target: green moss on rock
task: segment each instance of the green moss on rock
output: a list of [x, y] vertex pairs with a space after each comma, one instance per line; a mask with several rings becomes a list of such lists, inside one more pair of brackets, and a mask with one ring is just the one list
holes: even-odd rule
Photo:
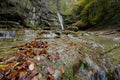
[[[101, 26], [99, 27], [104, 26], [101, 28], [105, 28], [105, 26], [109, 26], [113, 27], [110, 25], [116, 25], [120, 24], [119, 22], [120, 20], [120, 16], [119, 12], [120, 14], [120, 9], [118, 8], [120, 8], [119, 4], [120, 6], [120, 1], [116, 0], [82, 0], [82, 3], [81, 0], [78, 1], [81, 2], [81, 3], [77, 5], [77, 8], [75, 5], [74, 9], [73, 9], [71, 14], [75, 16], [71, 16], [75, 23], [79, 21], [81, 21], [86, 23], [89, 25], [85, 25], [91, 28], [90, 26], [96, 26], [93, 28], [99, 28], [97, 27]], [[78, 24], [77, 26], [79, 26]]]

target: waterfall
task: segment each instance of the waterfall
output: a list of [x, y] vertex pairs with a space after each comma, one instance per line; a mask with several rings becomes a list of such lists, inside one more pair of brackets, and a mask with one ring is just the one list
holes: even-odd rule
[[36, 12], [36, 8], [34, 6], [29, 13], [30, 24], [31, 23], [32, 25], [36, 25], [35, 24], [37, 20]]
[[57, 13], [59, 20], [61, 27], [62, 30], [64, 30], [63, 21], [63, 19], [59, 12], [57, 12]]

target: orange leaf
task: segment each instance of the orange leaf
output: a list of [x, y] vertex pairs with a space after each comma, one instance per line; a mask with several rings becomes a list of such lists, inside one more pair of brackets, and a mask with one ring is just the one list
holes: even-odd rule
[[65, 69], [62, 67], [60, 67], [59, 70], [63, 73], [65, 73]]
[[18, 72], [17, 71], [13, 73], [12, 73], [7, 77], [9, 78], [14, 78], [18, 76]]
[[54, 77], [50, 75], [48, 75], [47, 80], [54, 80]]
[[6, 66], [8, 67], [12, 67], [13, 65], [13, 63], [7, 63]]
[[47, 69], [50, 74], [54, 74], [55, 72], [56, 71], [52, 68], [54, 67], [48, 66]]
[[93, 75], [94, 73], [93, 69], [92, 71], [91, 69], [89, 72], [90, 75]]

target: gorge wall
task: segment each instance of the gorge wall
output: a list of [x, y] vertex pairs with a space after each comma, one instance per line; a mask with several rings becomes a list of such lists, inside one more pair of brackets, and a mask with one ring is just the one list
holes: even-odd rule
[[74, 5], [69, 7], [69, 17], [67, 14], [68, 18], [66, 19], [66, 23], [73, 24], [71, 25], [76, 26], [80, 29], [86, 29], [90, 28], [94, 29], [96, 28], [100, 29], [101, 27], [101, 29], [106, 28], [120, 28], [120, 22], [119, 24], [120, 18], [120, 0], [75, 0], [78, 1], [77, 4]]
[[48, 27], [52, 27], [50, 26], [54, 27], [58, 26], [57, 21], [58, 23], [57, 19], [56, 15], [57, 15], [55, 12], [50, 9], [48, 5], [49, 1], [50, 0], [0, 0], [0, 27], [7, 27], [5, 26], [9, 27], [24, 26], [29, 27], [38, 26], [42, 28], [45, 28], [46, 26]]

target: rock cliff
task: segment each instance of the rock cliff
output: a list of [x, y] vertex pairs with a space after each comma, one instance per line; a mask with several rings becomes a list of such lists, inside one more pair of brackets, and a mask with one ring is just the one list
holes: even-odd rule
[[55, 27], [59, 24], [57, 24], [57, 20], [56, 13], [54, 11], [50, 10], [49, 6], [47, 4], [47, 0], [0, 0], [1, 1], [0, 4], [0, 27], [12, 27], [21, 26], [19, 25], [24, 26], [36, 26], [36, 25], [42, 28], [45, 27], [43, 28], [48, 27]]

